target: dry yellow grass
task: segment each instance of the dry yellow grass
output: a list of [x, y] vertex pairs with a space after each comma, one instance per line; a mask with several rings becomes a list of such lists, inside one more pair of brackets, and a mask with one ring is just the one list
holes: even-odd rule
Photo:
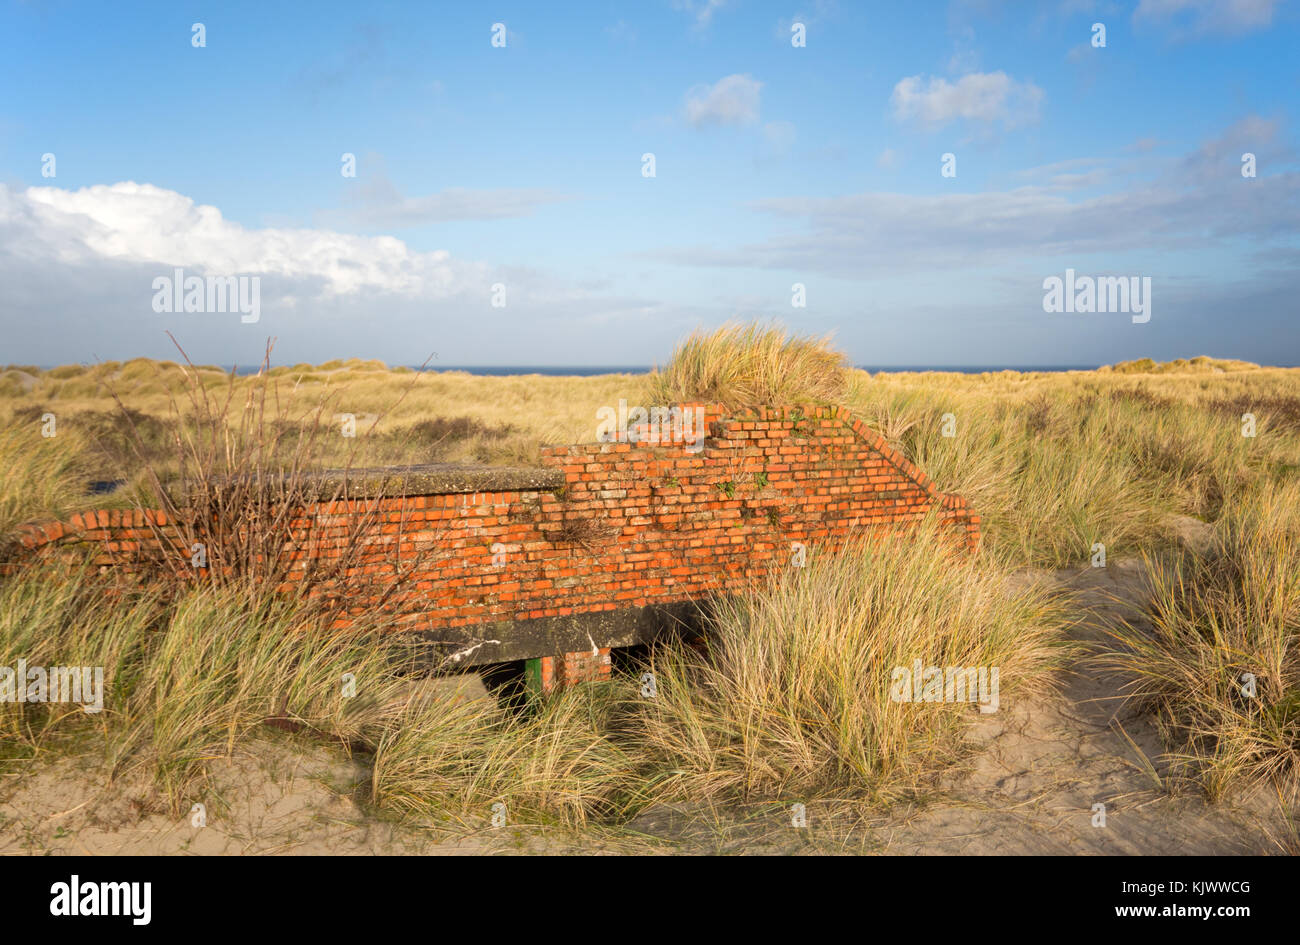
[[[1122, 371], [962, 375], [946, 373], [853, 375], [846, 403], [945, 489], [964, 495], [983, 516], [991, 549], [1025, 563], [1058, 566], [1089, 558], [1093, 544], [1103, 543], [1112, 554], [1134, 554], [1160, 546], [1170, 515], [1190, 515], [1209, 522], [1218, 518], [1224, 506], [1255, 488], [1288, 479], [1300, 471], [1300, 369], [1255, 369], [1207, 374], [1201, 371], [1142, 373]], [[1243, 416], [1255, 417], [1254, 436], [1243, 436]]]
[[[319, 366], [275, 367], [270, 373], [289, 412], [303, 412], [323, 399], [329, 401], [337, 414], [352, 413], [357, 419], [357, 436], [367, 435], [369, 417], [383, 415], [373, 433], [381, 437], [430, 418], [469, 418], [491, 429], [509, 427], [530, 444], [549, 442], [589, 442], [595, 440], [598, 408], [635, 396], [641, 379], [631, 375], [605, 375], [589, 377], [556, 377], [536, 375], [489, 377], [458, 371], [445, 372], [387, 368], [378, 362], [352, 360]], [[171, 397], [182, 392], [185, 368], [174, 363], [137, 360], [121, 364], [110, 362], [91, 367], [66, 366], [43, 371], [32, 368], [0, 372], [0, 408], [28, 420], [36, 409], [54, 411], [70, 430], [78, 426], [78, 418], [109, 413], [115, 408], [109, 392], [115, 389], [130, 408], [159, 419], [169, 417]], [[214, 388], [226, 384], [229, 375], [217, 367], [197, 368], [205, 387]], [[476, 445], [499, 450], [499, 435], [490, 443], [464, 444], [454, 459], [474, 457]], [[28, 379], [25, 384], [6, 381], [16, 372]], [[418, 459], [422, 443], [411, 444], [413, 458]], [[243, 376], [236, 383], [248, 386], [252, 378]]]
[[[812, 797], [869, 797], [885, 800], [916, 788], [955, 757], [978, 694], [973, 678], [968, 690], [961, 669], [984, 674], [982, 700], [995, 711], [1000, 694], [1024, 695], [1041, 687], [1066, 617], [1064, 604], [1033, 588], [1012, 589], [1006, 571], [993, 564], [958, 558], [931, 521], [915, 531], [852, 544], [836, 556], [814, 552], [806, 568], [789, 568], [743, 595], [717, 601], [712, 607], [707, 655], [675, 646], [655, 655], [649, 665], [658, 686], [654, 698], [638, 701], [638, 739], [654, 760], [655, 792], [669, 800], [736, 798], [797, 801]], [[916, 664], [942, 677], [934, 698], [914, 702], [912, 684], [897, 684]]]
[[719, 402], [734, 408], [814, 402], [838, 402], [844, 394], [849, 364], [847, 357], [832, 345], [829, 338], [792, 335], [778, 325], [741, 324], [732, 322], [709, 333], [699, 329], [678, 344], [665, 368], [648, 376], [645, 398], [658, 405], [690, 401]]
[[1115, 650], [1101, 660], [1127, 673], [1132, 700], [1153, 711], [1171, 747], [1176, 772], [1197, 782], [1211, 798], [1221, 798], [1236, 789], [1262, 783], [1294, 788], [1300, 780], [1300, 483], [1293, 482], [1255, 494], [1226, 511], [1212, 546], [1204, 555], [1181, 555], [1168, 568], [1152, 561], [1149, 626], [1126, 622], [1114, 630]]
[[[1158, 547], [1171, 513], [1215, 520], [1229, 496], [1300, 470], [1300, 371], [1202, 359], [1159, 365], [1133, 362], [1094, 372], [957, 374], [944, 372], [871, 374], [831, 366], [820, 341], [804, 339], [792, 349], [796, 365], [812, 357], [822, 369], [843, 376], [842, 400], [947, 490], [964, 495], [983, 516], [991, 550], [1026, 564], [1059, 565], [1087, 558], [1098, 541], [1117, 554]], [[726, 336], [701, 337], [683, 347], [685, 360], [657, 375], [483, 377], [461, 372], [420, 373], [359, 361], [275, 368], [270, 371], [287, 414], [303, 415], [324, 401], [333, 430], [320, 441], [322, 465], [442, 462], [535, 464], [539, 444], [594, 442], [599, 408], [616, 406], [620, 398], [650, 404], [680, 381], [684, 396], [702, 394], [688, 383], [720, 382], [713, 366], [741, 330], [733, 325]], [[173, 398], [185, 385], [184, 367], [139, 359], [125, 364], [9, 369], [0, 376], [0, 417], [10, 416], [0, 449], [11, 471], [0, 499], [0, 527], [68, 509], [85, 498], [58, 494], [71, 480], [46, 470], [96, 471], [92, 479], [135, 474], [110, 456], [124, 437], [109, 392], [116, 389], [165, 463]], [[768, 379], [738, 387], [741, 401], [762, 389], [775, 398], [798, 399], [798, 371], [773, 369], [759, 358], [754, 367]], [[60, 435], [55, 441], [40, 438], [40, 417], [48, 411], [58, 416]], [[213, 389], [229, 381], [217, 368], [198, 368], [201, 383]], [[835, 387], [821, 375], [803, 399], [820, 399]], [[1256, 436], [1240, 435], [1245, 412], [1256, 415]], [[356, 417], [356, 439], [343, 437], [343, 413]], [[771, 354], [787, 336], [768, 331], [763, 350]]]
[[[116, 666], [131, 710], [119, 735], [104, 731], [115, 750], [139, 758], [149, 736], [159, 751], [151, 762], [173, 804], [181, 801], [205, 753], [225, 751], [288, 695], [293, 715], [344, 737], [362, 737], [375, 747], [374, 799], [398, 811], [435, 817], [482, 809], [494, 797], [512, 794], [511, 808], [572, 823], [623, 816], [650, 798], [774, 797], [796, 792], [887, 796], [941, 758], [961, 730], [959, 712], [902, 710], [882, 697], [881, 671], [914, 655], [933, 663], [1008, 666], [1018, 686], [1036, 686], [1057, 613], [1043, 601], [996, 594], [1007, 566], [1084, 561], [1098, 541], [1116, 556], [1162, 550], [1169, 515], [1195, 515], [1236, 536], [1245, 512], [1294, 504], [1300, 461], [1300, 371], [1200, 359], [1168, 366], [1135, 362], [1091, 373], [871, 374], [847, 369], [821, 341], [734, 329], [722, 338], [697, 337], [660, 376], [478, 377], [463, 373], [418, 373], [358, 360], [272, 369], [284, 416], [306, 415], [321, 404], [356, 417], [357, 439], [334, 437], [316, 459], [325, 464], [354, 452], [368, 462], [532, 462], [539, 443], [594, 441], [599, 408], [657, 396], [733, 400], [842, 400], [948, 490], [965, 495], [985, 518], [985, 559], [957, 571], [919, 545], [890, 556], [844, 557], [828, 571], [788, 576], [719, 612], [715, 658], [701, 662], [686, 652], [661, 655], [661, 701], [629, 710], [605, 688], [550, 704], [520, 719], [495, 709], [412, 708], [396, 728], [388, 715], [343, 718], [333, 700], [341, 663], [361, 660], [352, 642], [318, 651], [284, 644], [293, 613], [246, 611], [249, 602], [202, 596], [117, 609], [69, 584], [57, 585], [33, 575], [0, 582], [0, 645], [13, 654], [43, 647], [48, 661]], [[1289, 539], [1235, 558], [1247, 572], [1241, 582], [1216, 564], [1199, 579], [1214, 603], [1190, 608], [1167, 592], [1168, 639], [1150, 644], [1146, 695], [1158, 704], [1171, 734], [1200, 733], [1188, 751], [1210, 767], [1212, 794], [1239, 779], [1291, 771], [1295, 756], [1295, 670], [1289, 655], [1294, 635], [1294, 543]], [[89, 504], [84, 479], [135, 474], [124, 446], [130, 428], [161, 458], [188, 416], [176, 404], [190, 380], [214, 391], [231, 383], [225, 371], [140, 360], [89, 367], [9, 368], [0, 373], [1, 529]], [[1271, 715], [1246, 718], [1214, 687], [1250, 646], [1264, 670]], [[47, 745], [46, 729], [64, 719], [36, 711], [31, 718], [0, 717], [0, 753], [18, 756]], [[722, 370], [733, 341], [761, 341], [739, 375]], [[1266, 638], [1254, 638], [1250, 617], [1278, 600]], [[1242, 637], [1227, 650], [1212, 638], [1217, 626]], [[43, 414], [57, 416], [58, 436], [41, 437]], [[236, 377], [236, 402], [257, 382]], [[1254, 436], [1243, 436], [1243, 414], [1254, 415]], [[379, 648], [365, 646], [364, 660], [385, 659]], [[801, 366], [815, 366], [810, 383], [801, 385]], [[1196, 678], [1199, 689], [1164, 682]], [[1252, 522], [1284, 519], [1276, 510]]]

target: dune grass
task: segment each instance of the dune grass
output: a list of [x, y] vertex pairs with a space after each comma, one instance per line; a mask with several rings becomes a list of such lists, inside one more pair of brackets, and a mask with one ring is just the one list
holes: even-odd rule
[[[592, 442], [596, 436], [598, 409], [635, 395], [640, 381], [627, 374], [586, 377], [513, 376], [487, 377], [460, 371], [418, 371], [354, 359], [325, 366], [269, 367], [284, 414], [304, 415], [321, 402], [329, 406], [323, 419], [330, 435], [320, 440], [319, 460], [338, 465], [351, 455], [364, 465], [464, 462], [512, 465], [537, 463], [537, 447], [543, 443]], [[172, 404], [195, 382], [216, 395], [232, 382], [231, 372], [217, 367], [140, 359], [125, 363], [109, 362], [87, 367], [73, 365], [44, 371], [30, 367], [0, 371], [0, 417], [19, 427], [49, 411], [58, 416], [59, 430], [83, 434], [91, 462], [105, 471], [132, 457], [119, 434], [123, 419], [111, 395], [116, 390], [140, 422], [154, 424], [146, 439], [155, 461], [167, 461], [176, 431]], [[254, 374], [234, 375], [237, 398], [258, 382]], [[355, 437], [342, 435], [348, 415], [355, 418]], [[24, 381], [2, 382], [20, 375]], [[39, 434], [38, 422], [29, 428]]]
[[1152, 601], [1146, 621], [1126, 622], [1112, 632], [1116, 646], [1101, 661], [1128, 674], [1130, 699], [1154, 714], [1170, 747], [1175, 776], [1195, 782], [1213, 799], [1265, 783], [1294, 790], [1300, 782], [1300, 485], [1294, 482], [1253, 494], [1228, 507], [1216, 531], [1214, 547], [1204, 556], [1183, 555], [1168, 565], [1150, 562]]
[[173, 602], [141, 657], [138, 677], [125, 704], [129, 714], [113, 752], [147, 765], [164, 795], [179, 810], [203, 775], [205, 759], [227, 756], [258, 734], [269, 719], [326, 736], [340, 746], [348, 746], [379, 730], [387, 707], [397, 694], [393, 647], [382, 645], [373, 629], [325, 630], [318, 622], [285, 599], [250, 600], [227, 590], [200, 588]]
[[651, 404], [666, 405], [689, 401], [722, 403], [734, 409], [766, 405], [839, 402], [846, 388], [847, 357], [830, 343], [830, 339], [790, 334], [778, 325], [741, 324], [732, 322], [710, 332], [696, 330], [676, 347], [664, 369], [652, 373], [646, 381], [646, 398]]
[[[140, 655], [158, 618], [162, 601], [157, 594], [114, 595], [96, 581], [89, 567], [69, 572], [64, 568], [34, 567], [0, 581], [0, 666], [15, 672], [20, 659], [33, 667], [101, 667], [104, 672], [102, 713], [86, 714], [80, 706], [63, 703], [0, 701], [0, 759], [27, 759], [41, 749], [50, 737], [72, 725], [105, 731], [105, 725], [115, 724], [122, 696], [133, 687]], [[15, 690], [26, 682], [15, 678], [9, 683]]]
[[[541, 442], [593, 442], [599, 409], [624, 397], [645, 402], [845, 403], [944, 489], [965, 496], [983, 517], [984, 551], [975, 562], [958, 563], [925, 535], [864, 545], [783, 574], [745, 596], [716, 602], [707, 654], [675, 646], [652, 655], [657, 697], [644, 700], [628, 678], [569, 692], [524, 707], [409, 698], [405, 651], [364, 617], [352, 632], [331, 633], [321, 609], [267, 597], [267, 575], [239, 587], [173, 585], [161, 591], [106, 587], [89, 572], [64, 581], [32, 568], [0, 579], [0, 664], [104, 666], [109, 695], [103, 714], [53, 704], [0, 705], [0, 760], [12, 767], [56, 746], [65, 734], [93, 733], [118, 766], [144, 765], [177, 810], [202, 787], [206, 765], [257, 738], [273, 717], [366, 757], [372, 800], [382, 809], [428, 821], [487, 819], [493, 803], [504, 803], [508, 820], [586, 825], [619, 821], [655, 802], [804, 800], [826, 797], [886, 801], [917, 790], [959, 752], [971, 705], [898, 703], [888, 697], [891, 672], [900, 665], [997, 667], [1004, 693], [1026, 692], [1047, 684], [1066, 604], [1008, 586], [1009, 568], [1085, 562], [1100, 542], [1113, 557], [1169, 554], [1170, 516], [1187, 515], [1217, 524], [1217, 548], [1158, 572], [1151, 629], [1118, 629], [1116, 664], [1135, 678], [1134, 698], [1157, 715], [1183, 770], [1216, 798], [1247, 785], [1294, 776], [1299, 699], [1295, 658], [1300, 372], [1197, 358], [1180, 364], [1130, 363], [1093, 373], [871, 374], [849, 369], [827, 341], [735, 324], [685, 340], [663, 371], [647, 376], [486, 378], [460, 373], [418, 373], [360, 361], [268, 368], [259, 379], [201, 366], [149, 361], [0, 371], [0, 541], [21, 524], [104, 503], [144, 503], [165, 477], [270, 469], [287, 457], [320, 466], [452, 461], [533, 462]], [[254, 437], [240, 438], [247, 412], [203, 411], [203, 394], [242, 406], [260, 385], [271, 384], [278, 401]], [[85, 495], [88, 480], [127, 478], [128, 489], [101, 500]], [[362, 680], [356, 699], [341, 695], [344, 672]], [[1257, 696], [1241, 696], [1239, 680], [1247, 671], [1257, 678]], [[356, 417], [356, 438], [335, 431], [342, 414]], [[46, 412], [57, 414], [57, 437], [40, 436]]]
[[964, 728], [976, 714], [971, 702], [895, 702], [895, 670], [915, 666], [999, 669], [1000, 691], [1022, 695], [1044, 687], [1065, 617], [1062, 604], [1031, 588], [1012, 589], [1002, 568], [959, 558], [933, 527], [855, 542], [836, 555], [813, 553], [806, 568], [790, 568], [749, 592], [713, 604], [706, 653], [676, 646], [657, 652], [648, 666], [656, 681], [656, 696], [638, 702], [638, 732], [654, 762], [656, 795], [674, 799], [803, 800], [830, 796], [888, 799], [918, 787], [955, 756]]
[[606, 682], [573, 687], [537, 700], [524, 709], [479, 701], [459, 705], [437, 700], [412, 703], [376, 743], [371, 770], [371, 798], [381, 808], [425, 821], [471, 823], [500, 812], [506, 823], [557, 823], [572, 827], [621, 822], [646, 803], [637, 741], [616, 732], [624, 685]]
[[[988, 550], [1022, 564], [1057, 567], [1087, 560], [1098, 542], [1112, 555], [1136, 555], [1169, 547], [1169, 516], [1184, 515], [1214, 522], [1226, 503], [1254, 488], [1293, 478], [1300, 467], [1300, 370], [1259, 369], [1207, 377], [1203, 373], [1134, 375], [1121, 372], [1075, 372], [1061, 375], [989, 374], [854, 375], [847, 404], [944, 489], [964, 496], [982, 516]], [[1255, 436], [1242, 436], [1244, 414], [1256, 416]]]
[[371, 769], [370, 800], [377, 809], [433, 825], [453, 823], [470, 828], [490, 820], [493, 803], [504, 803], [511, 823], [555, 823], [573, 826], [619, 820], [638, 805], [635, 764], [612, 735], [611, 714], [619, 703], [613, 684], [571, 689], [520, 708], [490, 700], [462, 701], [416, 688], [411, 649], [372, 621], [343, 631], [325, 626], [320, 613], [278, 596], [253, 601], [233, 588], [200, 587], [174, 597], [110, 586], [89, 570], [71, 576], [35, 567], [0, 581], [0, 666], [97, 667], [104, 669], [103, 711], [88, 714], [76, 703], [0, 701], [0, 772], [19, 773], [38, 756], [62, 751], [103, 753], [113, 773], [144, 771], [174, 815], [205, 799], [211, 763], [250, 749], [275, 726], [330, 743]]
[[[327, 403], [313, 448], [313, 463], [329, 466], [440, 462], [535, 463], [541, 443], [595, 441], [598, 410], [624, 399], [652, 403], [687, 399], [787, 402], [827, 399], [844, 403], [946, 490], [965, 496], [982, 516], [988, 550], [1025, 565], [1060, 566], [1087, 560], [1098, 542], [1112, 554], [1134, 555], [1167, 547], [1169, 515], [1188, 515], [1213, 522], [1230, 496], [1300, 473], [1300, 371], [1201, 358], [1163, 364], [1132, 362], [1093, 372], [956, 374], [944, 372], [877, 374], [842, 369], [843, 359], [822, 339], [801, 339], [774, 327], [733, 325], [688, 339], [662, 371], [648, 376], [490, 378], [458, 373], [418, 373], [360, 361], [268, 368], [285, 417], [302, 416]], [[16, 471], [0, 485], [0, 535], [19, 523], [91, 504], [81, 483], [90, 478], [140, 479], [142, 457], [127, 448], [127, 429], [108, 392], [121, 389], [148, 462], [165, 474], [174, 461], [177, 427], [193, 418], [172, 406], [188, 384], [216, 392], [233, 381], [219, 369], [140, 360], [61, 371], [10, 368], [9, 397], [0, 388], [0, 414], [11, 418], [0, 426], [0, 458]], [[41, 441], [39, 418], [47, 411], [58, 415], [58, 439]], [[256, 379], [241, 375], [233, 380], [237, 397], [244, 397]], [[1242, 416], [1256, 416], [1256, 436], [1242, 437]], [[345, 412], [356, 418], [355, 438], [342, 436]], [[129, 502], [124, 493], [92, 500], [104, 504]], [[283, 438], [291, 445], [304, 429], [290, 426]], [[749, 342], [755, 350], [746, 358], [737, 349]]]
[[505, 802], [512, 822], [584, 824], [596, 819], [617, 820], [629, 807], [636, 788], [632, 763], [609, 735], [612, 687], [581, 687], [516, 710], [493, 700], [470, 701], [416, 694], [410, 648], [373, 622], [342, 631], [324, 626], [320, 614], [280, 597], [251, 600], [231, 588], [200, 587], [173, 598], [109, 586], [88, 570], [70, 577], [37, 568], [0, 580], [0, 666], [99, 667], [105, 671], [103, 710], [91, 714], [75, 703], [0, 702], [0, 767], [13, 774], [39, 755], [74, 745], [74, 751], [102, 751], [115, 773], [143, 769], [174, 814], [203, 799], [211, 763], [248, 749], [277, 726], [333, 744], [372, 769], [372, 801], [379, 809], [429, 822], [470, 824], [490, 819], [492, 803]]
[[[155, 590], [114, 587], [87, 568], [70, 575], [64, 568], [34, 567], [0, 581], [0, 666], [14, 668], [22, 658], [29, 667], [89, 667], [103, 670], [103, 710], [91, 713], [70, 702], [0, 702], [0, 755], [15, 764], [55, 745], [62, 736], [93, 731], [116, 768], [143, 765], [155, 778], [162, 796], [179, 811], [202, 777], [206, 760], [226, 756], [248, 742], [269, 718], [324, 734], [342, 745], [376, 730], [383, 720], [384, 705], [399, 692], [400, 651], [380, 642], [373, 628], [324, 631], [318, 616], [280, 597], [252, 600], [229, 589], [201, 587], [171, 598]], [[343, 673], [361, 680], [356, 698], [343, 698]]]
[[75, 431], [58, 432], [57, 422], [52, 437], [41, 436], [42, 424], [38, 416], [32, 423], [13, 422], [0, 423], [0, 514], [0, 549], [12, 538], [19, 526], [30, 521], [59, 519], [88, 506], [88, 484], [94, 474], [84, 437]]
[[412, 688], [410, 651], [375, 618], [343, 631], [328, 628], [320, 611], [282, 597], [251, 599], [237, 587], [203, 586], [173, 594], [111, 586], [90, 570], [58, 582], [40, 567], [0, 580], [0, 665], [101, 666], [105, 671], [104, 710], [87, 715], [77, 705], [32, 703], [0, 705], [0, 757], [17, 766], [71, 737], [93, 735], [115, 771], [145, 770], [175, 813], [204, 798], [210, 763], [248, 748], [274, 724], [325, 739], [368, 767], [370, 800], [377, 809], [428, 824], [482, 825], [502, 803], [509, 823], [554, 823], [574, 827], [621, 823], [656, 802], [837, 797], [876, 802], [905, 794], [948, 763], [976, 709], [971, 703], [906, 705], [889, 700], [891, 669], [917, 660], [940, 666], [999, 666], [1002, 692], [1022, 693], [1043, 685], [1060, 609], [1032, 591], [1003, 593], [1004, 574], [958, 556], [925, 530], [857, 547], [838, 557], [813, 553], [809, 567], [774, 578], [747, 597], [721, 601], [712, 616], [707, 658], [681, 643], [658, 649], [649, 668], [659, 681], [656, 699], [642, 699], [635, 679], [621, 677], [517, 704], [492, 699], [464, 702]]
[[382, 805], [426, 817], [453, 818], [458, 810], [485, 813], [498, 799], [518, 815], [550, 817], [571, 825], [622, 821], [650, 805], [681, 802], [700, 804], [824, 799], [873, 804], [912, 794], [950, 764], [963, 745], [963, 733], [978, 713], [973, 702], [903, 704], [890, 697], [896, 666], [998, 667], [1000, 693], [1021, 697], [1050, 685], [1050, 671], [1069, 650], [1058, 641], [1066, 604], [1030, 587], [1011, 588], [1006, 570], [964, 559], [931, 527], [860, 541], [836, 555], [813, 553], [808, 566], [771, 577], [746, 594], [715, 601], [705, 617], [706, 653], [680, 642], [659, 645], [644, 666], [656, 683], [647, 698], [640, 674], [562, 691], [523, 712], [435, 703], [412, 707], [376, 748], [372, 778], [374, 798]]

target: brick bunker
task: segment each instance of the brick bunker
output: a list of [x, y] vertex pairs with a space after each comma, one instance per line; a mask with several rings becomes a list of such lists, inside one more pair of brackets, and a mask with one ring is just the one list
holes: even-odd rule
[[[526, 660], [531, 683], [542, 689], [609, 674], [610, 649], [651, 642], [710, 595], [741, 589], [775, 569], [790, 567], [816, 546], [832, 550], [856, 532], [915, 523], [930, 513], [972, 552], [979, 542], [979, 519], [959, 496], [940, 493], [922, 472], [841, 407], [767, 409], [732, 414], [720, 406], [682, 405], [703, 412], [703, 441], [649, 443], [615, 442], [541, 448], [542, 468], [428, 466], [368, 472], [387, 481], [402, 473], [402, 495], [367, 493], [367, 471], [349, 481], [349, 500], [315, 503], [299, 519], [312, 534], [314, 553], [325, 555], [356, 536], [346, 527], [350, 516], [369, 515], [366, 551], [346, 576], [347, 595], [358, 610], [382, 596], [403, 561], [416, 561], [415, 572], [386, 603], [394, 629], [417, 634], [438, 667], [461, 667]], [[59, 525], [28, 526], [22, 543], [35, 552], [88, 547], [100, 566], [144, 570], [166, 549], [167, 523], [161, 514], [129, 511], [84, 512]]]

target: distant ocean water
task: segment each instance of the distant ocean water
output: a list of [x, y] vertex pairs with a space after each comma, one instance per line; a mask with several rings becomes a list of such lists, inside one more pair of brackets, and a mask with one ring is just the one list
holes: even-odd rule
[[[469, 366], [435, 365], [422, 368], [423, 372], [458, 371], [480, 376], [517, 376], [528, 375], [585, 377], [608, 374], [646, 374], [653, 368], [643, 365], [556, 366], [552, 365], [500, 366], [483, 365]], [[858, 369], [870, 372], [925, 372], [929, 371], [974, 374], [1003, 371], [1042, 372], [1093, 371], [1100, 365], [857, 365]], [[257, 365], [236, 366], [235, 373], [241, 376], [254, 374], [260, 369]], [[413, 370], [422, 370], [418, 365], [410, 365]]]
[[[652, 368], [643, 365], [639, 366], [438, 366], [425, 367], [425, 371], [462, 371], [473, 375], [488, 376], [513, 376], [534, 374], [550, 376], [592, 376], [606, 374], [647, 374]], [[887, 366], [857, 365], [859, 369], [871, 372], [913, 372], [938, 371], [971, 374], [1009, 370], [1024, 372], [1038, 371], [1047, 372], [1058, 372], [1074, 370], [1094, 370], [1100, 365], [1062, 365], [956, 366]]]

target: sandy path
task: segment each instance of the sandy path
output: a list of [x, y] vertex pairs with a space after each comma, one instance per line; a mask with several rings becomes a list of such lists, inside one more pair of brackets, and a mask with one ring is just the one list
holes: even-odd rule
[[[876, 828], [885, 850], [898, 853], [992, 854], [1230, 854], [1277, 852], [1264, 830], [1278, 828], [1272, 817], [1277, 804], [1262, 796], [1243, 804], [1209, 806], [1196, 797], [1170, 797], [1154, 780], [1168, 773], [1158, 759], [1163, 748], [1153, 724], [1125, 709], [1117, 695], [1121, 681], [1081, 665], [1066, 675], [1059, 693], [1035, 701], [1003, 703], [1003, 711], [980, 719], [971, 738], [984, 749], [974, 756], [971, 771], [946, 779], [944, 802]], [[1039, 580], [1076, 592], [1090, 616], [1072, 633], [1085, 642], [1100, 640], [1103, 621], [1121, 616], [1135, 617], [1144, 596], [1145, 574], [1138, 561], [1111, 561], [1108, 567], [1024, 575], [1024, 580]], [[1105, 804], [1105, 827], [1093, 826], [1093, 804]]]
[[[177, 818], [162, 808], [146, 781], [128, 775], [106, 785], [104, 768], [75, 758], [60, 759], [10, 785], [0, 801], [0, 853], [107, 855], [208, 854], [367, 854], [436, 852], [426, 836], [369, 818], [351, 801], [349, 787], [358, 775], [355, 767], [323, 750], [304, 753], [288, 745], [260, 744], [256, 755], [242, 755], [214, 766], [214, 776], [205, 795], [206, 826], [194, 827], [189, 813]], [[478, 852], [471, 843], [462, 852]]]

